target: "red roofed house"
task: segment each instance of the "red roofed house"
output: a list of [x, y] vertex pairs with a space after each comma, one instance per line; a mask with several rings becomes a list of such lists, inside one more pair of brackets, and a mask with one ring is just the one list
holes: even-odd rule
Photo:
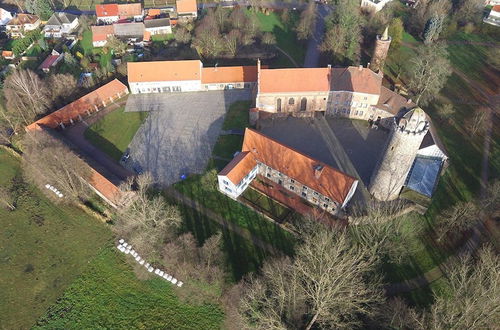
[[12, 52], [14, 51], [11, 51], [3, 50], [1, 55], [2, 55], [3, 58], [8, 59], [14, 59], [15, 57], [14, 53]]
[[38, 68], [39, 69], [46, 73], [50, 72], [50, 68], [56, 65], [63, 59], [64, 55], [64, 53], [60, 53], [55, 50], [52, 50], [51, 54], [44, 60]]
[[500, 26], [500, 5], [497, 5], [493, 6], [488, 16], [483, 19], [484, 22], [493, 25]]
[[332, 214], [345, 207], [356, 191], [358, 180], [333, 168], [326, 164], [303, 154], [264, 135], [254, 130], [246, 128], [242, 150], [223, 170], [218, 173], [218, 180], [219, 190], [224, 194], [234, 199], [239, 197], [258, 175], [260, 180], [276, 187], [276, 189], [283, 190], [282, 196], [294, 194], [311, 204]]
[[195, 0], [176, 0], [176, 9], [178, 16], [179, 19], [184, 20], [189, 20], [193, 19], [197, 17], [197, 1]]
[[143, 8], [141, 3], [128, 3], [124, 4], [118, 4], [118, 11], [119, 19], [132, 19], [136, 21], [142, 21], [144, 16]]
[[102, 47], [106, 45], [108, 37], [114, 35], [114, 29], [113, 25], [103, 25], [99, 26], [93, 26], [91, 27], [92, 35], [92, 42], [94, 47]]
[[251, 66], [220, 67], [204, 68], [202, 62], [198, 60], [185, 60], [181, 61], [128, 62], [128, 79], [130, 88], [132, 93], [185, 92], [196, 91], [219, 90], [238, 88], [251, 88], [257, 83], [257, 66]]
[[118, 4], [98, 4], [97, 6], [96, 4], [96, 9], [97, 23], [111, 24], [119, 20], [119, 15]]
[[258, 90], [256, 100], [256, 107], [261, 111], [272, 113], [309, 113], [319, 111], [324, 112], [329, 115], [368, 120], [374, 120], [392, 117], [404, 108], [414, 107], [414, 104], [398, 94], [382, 86], [382, 75], [374, 72], [368, 68], [360, 67], [334, 68], [302, 68], [280, 69], [259, 69]]

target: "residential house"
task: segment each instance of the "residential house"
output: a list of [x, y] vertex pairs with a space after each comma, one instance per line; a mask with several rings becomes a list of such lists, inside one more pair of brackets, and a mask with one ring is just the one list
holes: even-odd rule
[[38, 16], [29, 14], [19, 13], [7, 23], [6, 27], [6, 31], [8, 35], [12, 38], [24, 37], [25, 32], [31, 31], [36, 29], [40, 26], [41, 22], [40, 18]]
[[0, 29], [3, 29], [6, 24], [13, 18], [11, 12], [8, 11], [2, 8], [0, 8]]
[[130, 3], [122, 4], [110, 3], [108, 4], [104, 4], [96, 5], [96, 9], [97, 23], [110, 24], [117, 22], [120, 20], [131, 19], [137, 21], [142, 21], [144, 15], [141, 3]]
[[119, 23], [113, 24], [114, 34], [116, 37], [128, 43], [133, 43], [137, 42], [142, 41], [144, 34], [144, 24], [141, 22], [135, 22], [131, 23]]
[[128, 79], [130, 88], [132, 93], [187, 92], [196, 91], [219, 90], [238, 88], [251, 88], [257, 83], [257, 66], [216, 67], [212, 68], [204, 68], [202, 62], [198, 60], [185, 60], [183, 61], [128, 62]]
[[78, 16], [71, 14], [63, 12], [55, 12], [49, 19], [43, 28], [44, 34], [46, 38], [60, 38], [68, 35], [74, 32], [79, 24]]
[[172, 30], [169, 18], [161, 18], [157, 19], [149, 19], [144, 21], [145, 31], [149, 36], [155, 35], [166, 34], [171, 34]]
[[118, 4], [118, 12], [119, 18], [120, 20], [125, 19], [132, 19], [135, 21], [142, 21], [144, 16], [143, 8], [141, 3], [128, 3], [124, 4]]
[[114, 29], [113, 25], [103, 25], [99, 26], [93, 26], [91, 27], [92, 35], [92, 42], [94, 47], [102, 47], [106, 45], [108, 37], [114, 35]]
[[393, 0], [362, 0], [361, 2], [361, 6], [362, 8], [366, 8], [375, 11], [373, 12], [377, 12], [383, 9], [384, 6], [388, 3], [392, 1]]
[[2, 57], [6, 59], [10, 60], [15, 58], [15, 53], [14, 55], [13, 51], [7, 50], [3, 50], [1, 54]]
[[[245, 132], [242, 150], [223, 170], [218, 173], [218, 189], [224, 194], [234, 199], [238, 198], [254, 181], [258, 181], [257, 186], [271, 187], [266, 193], [272, 193], [273, 198], [295, 209], [300, 208], [300, 202], [304, 205], [313, 206], [332, 214], [336, 214], [340, 209], [344, 209], [356, 191], [358, 180], [300, 152], [260, 133], [252, 129], [247, 128]], [[295, 203], [288, 203], [291, 199], [295, 199]]]
[[118, 21], [119, 19], [119, 15], [118, 4], [114, 3], [112, 4], [100, 4], [96, 5], [96, 10], [97, 23], [106, 24], [111, 24]]
[[60, 53], [55, 50], [52, 50], [51, 54], [44, 60], [38, 68], [38, 69], [44, 71], [42, 72], [48, 73], [52, 67], [56, 66], [63, 58], [64, 57], [64, 53]]
[[181, 20], [191, 20], [197, 18], [197, 1], [195, 0], [176, 0], [176, 9], [178, 17]]
[[500, 5], [497, 5], [493, 6], [488, 16], [482, 20], [486, 23], [491, 25], [500, 26]]

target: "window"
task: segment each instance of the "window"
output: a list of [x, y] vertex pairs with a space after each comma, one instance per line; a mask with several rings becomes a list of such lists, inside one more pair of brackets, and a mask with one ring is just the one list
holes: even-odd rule
[[295, 187], [291, 185], [289, 187], [291, 191], [292, 189], [292, 192], [295, 188]]
[[364, 100], [367, 100], [367, 97], [365, 95]]
[[359, 111], [359, 116], [362, 116], [363, 115], [363, 111]]
[[280, 185], [284, 184], [283, 183], [283, 182], [280, 178], [278, 181], [279, 186]]
[[355, 114], [356, 115], [358, 115], [358, 111], [356, 109]]
[[272, 176], [270, 175], [272, 174], [268, 173], [265, 175], [269, 178]]
[[300, 106], [300, 111], [306, 111], [307, 105], [307, 100], [305, 97], [301, 99]]
[[344, 114], [346, 113], [346, 109], [344, 108], [342, 111], [343, 115]]
[[325, 201], [329, 202], [330, 201], [329, 198], [325, 198]]
[[301, 194], [303, 197], [307, 197], [307, 193], [306, 192], [302, 192], [302, 194]]
[[225, 185], [229, 185], [229, 182], [225, 180], [223, 180], [223, 182]]
[[303, 186], [303, 190], [307, 190], [307, 187], [305, 186]]
[[319, 195], [318, 192], [314, 192], [314, 195], [317, 196]]
[[277, 101], [277, 112], [281, 112], [282, 111], [281, 104], [281, 98], [278, 98]]
[[294, 98], [290, 98], [288, 103], [290, 104], [288, 105], [294, 105]]
[[325, 208], [329, 207], [328, 206], [328, 204], [324, 203], [323, 206]]
[[338, 98], [339, 96], [340, 98], [340, 94], [339, 94], [334, 95]]
[[289, 180], [292, 182], [290, 183], [295, 183], [295, 180], [293, 179]]
[[230, 193], [232, 193], [232, 190], [227, 187], [225, 187], [225, 190], [229, 192]]

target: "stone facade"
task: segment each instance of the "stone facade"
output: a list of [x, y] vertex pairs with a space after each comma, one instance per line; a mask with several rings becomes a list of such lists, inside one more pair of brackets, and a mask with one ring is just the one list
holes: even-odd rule
[[389, 50], [390, 44], [392, 39], [388, 34], [388, 29], [387, 26], [383, 34], [384, 35], [377, 35], [375, 43], [375, 46], [370, 67], [374, 72], [379, 72], [377, 71], [382, 70]]
[[307, 111], [326, 111], [328, 92], [302, 92], [300, 93], [258, 93], [256, 100], [256, 106], [261, 110], [274, 113], [281, 113]]
[[376, 199], [383, 201], [389, 201], [397, 198], [403, 186], [423, 139], [429, 128], [429, 123], [423, 110], [419, 108], [414, 108], [400, 118], [394, 118], [391, 132], [383, 152], [370, 180], [369, 191]]

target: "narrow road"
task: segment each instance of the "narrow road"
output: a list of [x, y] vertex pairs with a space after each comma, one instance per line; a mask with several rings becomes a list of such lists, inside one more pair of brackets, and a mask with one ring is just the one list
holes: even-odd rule
[[197, 201], [193, 200], [185, 195], [181, 193], [174, 188], [170, 187], [164, 190], [169, 196], [173, 198], [180, 203], [192, 208], [201, 213], [205, 215], [225, 228], [240, 236], [249, 241], [260, 248], [269, 252], [274, 255], [282, 255], [282, 252], [270, 244], [262, 240], [257, 236], [252, 233], [247, 229], [241, 227], [229, 221], [222, 217], [218, 214], [202, 205]]
[[306, 55], [304, 61], [304, 68], [313, 68], [318, 67], [319, 60], [320, 56], [320, 52], [319, 48], [323, 39], [323, 36], [325, 32], [325, 20], [327, 16], [331, 13], [333, 9], [331, 6], [319, 3], [317, 6], [317, 14], [315, 28], [314, 32], [311, 38], [309, 38], [307, 48]]

